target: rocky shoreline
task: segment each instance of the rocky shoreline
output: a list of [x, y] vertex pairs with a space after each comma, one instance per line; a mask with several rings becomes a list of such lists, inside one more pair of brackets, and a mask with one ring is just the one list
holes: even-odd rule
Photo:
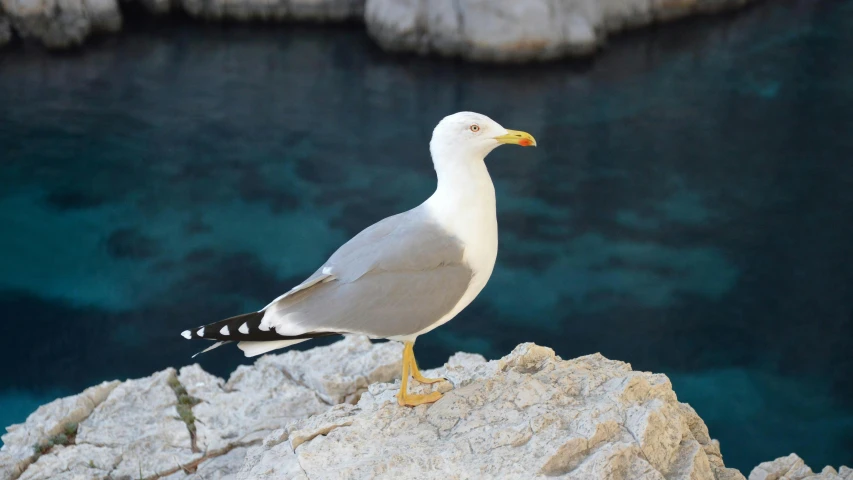
[[[449, 380], [419, 389], [447, 392], [440, 402], [411, 409], [397, 406], [394, 395], [399, 387], [400, 344], [371, 342], [363, 337], [348, 337], [330, 346], [261, 357], [253, 366], [240, 366], [227, 381], [206, 373], [199, 365], [161, 371], [143, 379], [107, 382], [39, 407], [23, 424], [8, 426], [0, 453], [0, 478], [28, 480], [53, 479], [193, 479], [459, 478], [688, 479], [728, 480], [745, 479], [739, 471], [725, 467], [718, 442], [712, 439], [703, 421], [690, 406], [679, 402], [666, 375], [633, 371], [629, 365], [596, 354], [565, 361], [548, 348], [523, 343], [502, 359], [489, 361], [478, 355], [457, 353], [445, 366], [427, 373]], [[794, 454], [755, 467], [749, 480], [793, 479], [853, 480], [853, 469], [827, 467], [817, 475]]]
[[[370, 35], [384, 50], [459, 57], [474, 61], [495, 62], [532, 61], [593, 54], [603, 46], [608, 36], [620, 31], [695, 15], [714, 13], [743, 7], [753, 0], [574, 0], [562, 2], [539, 0], [520, 2], [512, 0], [161, 0], [139, 0], [140, 9], [156, 17], [180, 12], [201, 21], [327, 22], [362, 21]], [[78, 47], [94, 34], [114, 34], [121, 31], [128, 0], [0, 0], [0, 47], [11, 42], [15, 37], [56, 50]]]
[[616, 1], [580, 0], [557, 2], [550, 0], [533, 0], [521, 2], [513, 0], [471, 1], [433, 1], [367, 0], [365, 21], [369, 34], [386, 50], [461, 57], [467, 60], [491, 62], [515, 62], [591, 55], [603, 46], [609, 35], [622, 31], [675, 20], [694, 15], [717, 13], [743, 7], [750, 0], [620, 0]]

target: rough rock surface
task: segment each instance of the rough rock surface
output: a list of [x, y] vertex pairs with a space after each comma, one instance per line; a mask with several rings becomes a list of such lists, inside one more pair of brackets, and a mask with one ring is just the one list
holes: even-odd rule
[[[257, 363], [271, 366], [286, 373], [291, 379], [304, 386], [315, 391], [322, 400], [328, 404], [355, 403], [370, 384], [398, 377], [400, 368], [401, 344], [394, 342], [372, 344], [365, 342], [338, 342], [327, 348], [322, 349], [318, 348], [304, 351], [292, 351], [289, 355], [263, 356]], [[329, 362], [330, 353], [334, 358], [346, 358], [345, 362]], [[371, 365], [373, 370], [367, 371], [364, 365]], [[303, 365], [312, 365], [313, 369], [305, 369]]]
[[433, 405], [401, 409], [394, 400], [399, 384], [373, 384], [356, 405], [342, 404], [323, 413], [288, 425], [267, 437], [261, 445], [250, 448], [238, 479], [314, 478], [318, 479], [375, 478], [540, 478], [556, 476], [581, 479], [613, 478], [630, 479], [743, 479], [740, 473], [724, 466], [717, 442], [712, 441], [704, 424], [690, 406], [679, 403], [666, 376], [632, 371], [629, 365], [596, 354], [565, 362], [547, 348], [525, 343], [501, 360], [486, 362], [481, 356], [456, 354], [445, 367], [428, 375], [442, 375], [450, 381], [419, 388], [425, 392], [434, 388], [448, 393]]
[[68, 424], [77, 423], [89, 417], [93, 410], [101, 404], [121, 382], [113, 381], [91, 387], [76, 395], [55, 400], [40, 407], [28, 417], [26, 423], [7, 427], [7, 432], [2, 438], [4, 445], [0, 451], [0, 478], [12, 478], [17, 476], [30, 465], [33, 452], [33, 446], [39, 442], [62, 432], [64, 425]]
[[[215, 479], [237, 474], [250, 445], [257, 443], [268, 434], [297, 420], [328, 410], [334, 400], [357, 401], [369, 382], [387, 382], [400, 374], [401, 346], [395, 343], [373, 344], [364, 337], [348, 337], [338, 343], [306, 352], [293, 351], [263, 357], [251, 366], [241, 366], [225, 381], [204, 371], [196, 364], [177, 371], [168, 369], [142, 379], [106, 383], [90, 388], [78, 395], [60, 399], [40, 407], [22, 424], [9, 427], [0, 454], [0, 478], [25, 480], [110, 478], [114, 479], [191, 478]], [[37, 458], [33, 446], [61, 433], [68, 424], [77, 424], [76, 437], [56, 445]]]
[[[443, 367], [424, 374], [448, 379], [433, 385], [413, 385], [414, 392], [441, 391], [446, 395], [434, 404], [405, 409], [395, 403], [400, 381], [391, 384], [400, 370], [401, 346], [396, 343], [375, 343], [354, 335], [329, 346], [262, 357], [251, 366], [240, 366], [226, 382], [195, 365], [161, 371], [147, 378], [107, 382], [39, 407], [23, 424], [10, 426], [0, 453], [0, 478], [25, 480], [144, 479], [148, 480], [402, 478], [435, 479], [464, 478], [539, 478], [653, 480], [745, 480], [739, 471], [725, 467], [717, 441], [711, 439], [705, 425], [689, 405], [679, 403], [666, 375], [632, 371], [630, 365], [594, 354], [568, 361], [557, 357], [551, 349], [524, 343], [504, 358], [487, 362], [482, 356], [458, 352]], [[816, 476], [796, 454], [757, 466], [750, 480], [853, 480], [853, 470], [826, 468]]]
[[745, 5], [750, 0], [529, 0], [522, 2], [515, 0], [366, 0], [365, 19], [369, 33], [386, 50], [459, 56], [470, 60], [503, 62], [553, 59], [564, 56], [590, 54], [603, 44], [610, 33], [695, 14], [710, 13]]
[[810, 467], [808, 467], [800, 457], [793, 453], [785, 457], [781, 457], [769, 462], [762, 463], [753, 469], [749, 476], [749, 480], [853, 480], [853, 469], [843, 466], [837, 471], [832, 467], [827, 466], [819, 473], [814, 473]]

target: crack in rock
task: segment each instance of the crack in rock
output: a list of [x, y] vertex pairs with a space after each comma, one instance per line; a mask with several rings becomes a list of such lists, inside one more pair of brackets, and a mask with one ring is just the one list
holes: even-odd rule
[[174, 392], [178, 402], [176, 408], [179, 417], [185, 424], [189, 433], [191, 442], [191, 450], [196, 453], [202, 452], [198, 447], [195, 420], [193, 413], [193, 407], [202, 401], [197, 398], [191, 396], [176, 376], [172, 376], [168, 382]]
[[[0, 477], [14, 480], [20, 477], [41, 455], [33, 455], [33, 446], [49, 443], [51, 439], [59, 440], [58, 435], [66, 434], [66, 445], [68, 441], [68, 432], [63, 432], [67, 426], [77, 425], [88, 418], [96, 408], [104, 402], [115, 388], [120, 385], [120, 381], [102, 382], [104, 383], [88, 388], [79, 394], [61, 398], [40, 407], [28, 417], [24, 423], [10, 426], [2, 437], [4, 445], [0, 451]], [[74, 438], [78, 428], [74, 428]], [[62, 442], [53, 442], [53, 445]]]
[[157, 480], [174, 474], [180, 472], [187, 474], [194, 474], [204, 462], [223, 456], [238, 448], [245, 448], [260, 444], [260, 440], [247, 443], [235, 443], [216, 450], [206, 452], [203, 456], [192, 461], [161, 472], [145, 478], [142, 480]]

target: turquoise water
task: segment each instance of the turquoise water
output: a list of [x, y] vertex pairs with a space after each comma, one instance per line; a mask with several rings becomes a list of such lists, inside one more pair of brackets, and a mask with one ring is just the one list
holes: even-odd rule
[[[494, 275], [479, 299], [454, 321], [418, 340], [420, 363], [437, 366], [453, 352], [467, 349], [496, 359], [524, 340], [549, 345], [565, 358], [596, 352], [670, 376], [680, 399], [693, 405], [720, 441], [727, 464], [747, 471], [759, 462], [797, 451], [811, 466], [853, 464], [853, 221], [853, 61], [853, 1], [765, 3], [733, 17], [685, 23], [617, 38], [597, 60], [514, 67], [475, 66], [453, 61], [384, 55], [357, 28], [241, 27], [135, 24], [125, 34], [93, 43], [81, 52], [56, 56], [17, 47], [0, 52], [0, 253], [0, 362], [0, 424], [19, 422], [40, 403], [106, 379], [144, 376], [157, 369], [188, 364], [197, 347], [177, 335], [186, 328], [260, 307], [314, 270], [338, 245], [370, 223], [419, 203], [435, 188], [427, 145], [432, 127], [443, 115], [464, 109], [486, 113], [508, 127], [532, 132], [540, 143], [539, 149], [500, 148], [487, 159], [499, 195], [500, 253]], [[222, 348], [195, 360], [220, 376], [247, 362], [236, 348]]]

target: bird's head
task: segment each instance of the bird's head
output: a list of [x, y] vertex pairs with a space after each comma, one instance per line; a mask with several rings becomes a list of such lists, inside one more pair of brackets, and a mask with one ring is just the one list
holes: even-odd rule
[[523, 146], [536, 146], [536, 141], [529, 133], [507, 129], [485, 115], [472, 112], [460, 112], [444, 117], [434, 129], [430, 144], [430, 148], [433, 158], [450, 156], [455, 157], [461, 156], [482, 159], [495, 148], [503, 144], [513, 144]]

